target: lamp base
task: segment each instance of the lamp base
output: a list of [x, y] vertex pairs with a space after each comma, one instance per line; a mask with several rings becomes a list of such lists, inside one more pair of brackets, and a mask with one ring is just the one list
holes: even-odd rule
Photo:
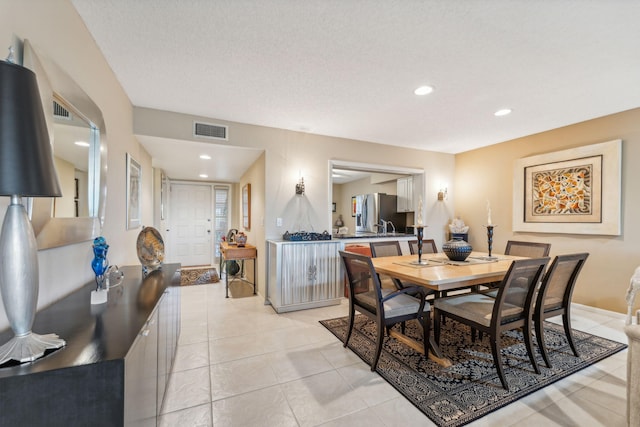
[[65, 346], [66, 342], [55, 334], [51, 334], [41, 335], [33, 333], [20, 336], [16, 336], [0, 347], [0, 364], [13, 360], [21, 363], [33, 361], [43, 356], [46, 350], [59, 348]]

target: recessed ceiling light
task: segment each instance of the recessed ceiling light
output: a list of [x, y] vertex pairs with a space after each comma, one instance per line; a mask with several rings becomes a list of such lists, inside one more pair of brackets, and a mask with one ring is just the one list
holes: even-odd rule
[[211, 158], [212, 157], [206, 154], [203, 154], [199, 156], [201, 158], [199, 159], [210, 160]]
[[200, 174], [199, 177], [202, 178], [208, 178], [208, 175], [206, 174]]
[[74, 144], [81, 147], [90, 147], [90, 144], [86, 142], [82, 141], [76, 141]]
[[429, 86], [422, 86], [415, 89], [414, 94], [415, 94], [420, 96], [429, 94], [434, 91], [433, 87]]
[[501, 109], [495, 112], [494, 115], [499, 117], [500, 116], [504, 116], [509, 114], [513, 111], [511, 109], [505, 108], [506, 109]]

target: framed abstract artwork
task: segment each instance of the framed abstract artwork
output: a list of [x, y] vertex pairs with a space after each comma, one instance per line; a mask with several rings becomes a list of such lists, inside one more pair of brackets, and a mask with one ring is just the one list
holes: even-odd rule
[[620, 235], [621, 187], [621, 139], [518, 159], [514, 167], [513, 226], [514, 231], [580, 234]]

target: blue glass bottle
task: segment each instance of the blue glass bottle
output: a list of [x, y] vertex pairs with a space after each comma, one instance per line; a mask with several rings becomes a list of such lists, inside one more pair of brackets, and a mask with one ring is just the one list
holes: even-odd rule
[[98, 289], [104, 288], [105, 281], [105, 277], [104, 275], [109, 266], [109, 262], [107, 258], [107, 254], [109, 246], [104, 237], [100, 236], [94, 239], [93, 246], [94, 257], [91, 263], [91, 266], [97, 278], [95, 278]]

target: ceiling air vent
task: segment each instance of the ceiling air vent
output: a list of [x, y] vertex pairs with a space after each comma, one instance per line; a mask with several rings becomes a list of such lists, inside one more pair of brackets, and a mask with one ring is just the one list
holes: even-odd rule
[[55, 118], [62, 119], [70, 120], [72, 119], [70, 111], [58, 103], [54, 100], [53, 103], [53, 113]]
[[198, 122], [194, 122], [194, 136], [212, 139], [223, 140], [228, 140], [228, 127], [226, 126]]

